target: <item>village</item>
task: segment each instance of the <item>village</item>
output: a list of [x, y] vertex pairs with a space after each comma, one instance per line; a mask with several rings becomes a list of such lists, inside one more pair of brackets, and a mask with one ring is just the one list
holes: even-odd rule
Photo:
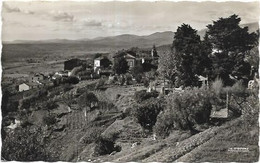
[[[67, 25], [63, 28], [58, 28], [43, 36], [50, 40], [29, 40], [30, 35], [24, 40], [7, 41], [3, 43], [2, 64], [3, 68], [2, 83], [2, 126], [1, 130], [2, 144], [1, 161], [40, 161], [53, 162], [57, 161], [74, 162], [195, 162], [256, 162], [259, 158], [259, 126], [258, 122], [259, 110], [259, 44], [259, 29], [258, 22], [243, 24], [244, 16], [233, 14], [225, 17], [207, 18], [209, 23], [199, 30], [192, 27], [193, 25], [183, 23], [178, 25], [174, 31], [157, 32], [147, 35], [125, 34], [124, 30], [128, 28], [124, 21], [115, 25], [95, 21], [81, 20], [78, 11], [73, 14], [59, 12], [50, 19], [50, 24]], [[11, 16], [18, 12], [24, 12], [24, 17], [36, 13], [23, 10], [11, 10], [13, 5], [5, 2], [5, 14]], [[56, 39], [56, 30], [69, 30], [63, 33], [61, 38], [70, 37], [77, 39]], [[158, 24], [151, 19], [151, 25], [147, 29], [162, 29]], [[59, 5], [76, 5], [80, 11], [80, 4], [87, 8], [86, 4], [70, 2]], [[125, 5], [129, 7], [130, 2], [123, 4], [116, 2], [118, 12], [122, 12], [121, 7]], [[112, 36], [108, 34], [103, 36], [106, 28], [114, 32]], [[118, 36], [112, 29], [116, 29], [121, 25]], [[102, 30], [102, 37], [93, 37]], [[111, 3], [97, 3], [105, 6]], [[80, 28], [80, 23], [84, 23], [84, 27]], [[79, 27], [75, 33], [69, 33], [74, 30]], [[135, 14], [131, 11], [130, 17]], [[86, 38], [87, 34], [92, 37]], [[141, 2], [147, 5], [152, 4]]]

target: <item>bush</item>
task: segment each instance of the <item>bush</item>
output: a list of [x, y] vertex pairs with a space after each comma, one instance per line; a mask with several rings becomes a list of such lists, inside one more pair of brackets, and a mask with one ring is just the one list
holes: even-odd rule
[[142, 75], [140, 74], [139, 74], [135, 76], [135, 79], [137, 83], [141, 83], [142, 79]]
[[142, 81], [145, 87], [148, 87], [149, 85], [149, 79], [145, 77], [146, 78], [142, 78]]
[[157, 136], [164, 138], [170, 134], [170, 133], [174, 128], [174, 121], [172, 117], [174, 117], [174, 116], [170, 109], [167, 109], [163, 111], [158, 115], [156, 123], [154, 127], [153, 128], [154, 134], [155, 132]]
[[44, 143], [41, 130], [37, 130], [36, 132], [30, 132], [30, 131], [23, 128], [17, 128], [14, 132], [10, 132], [3, 141], [2, 148], [2, 154], [1, 152], [2, 158], [3, 158], [8, 161], [54, 161], [53, 158], [48, 150], [46, 150], [46, 144]]
[[125, 76], [126, 82], [125, 80], [126, 84], [126, 85], [130, 85], [132, 82], [132, 76], [130, 74], [126, 74]]
[[233, 85], [229, 91], [229, 93], [230, 93], [237, 96], [243, 96], [247, 95], [246, 89], [245, 86], [244, 86], [242, 81], [239, 81], [237, 82]]
[[95, 86], [95, 89], [99, 89], [103, 86], [105, 85], [106, 80], [104, 78], [100, 78], [102, 79], [99, 79]]
[[79, 78], [74, 76], [70, 76], [70, 78], [69, 76], [66, 82], [70, 84], [75, 84], [79, 83]]
[[83, 93], [80, 97], [79, 96], [78, 103], [81, 108], [88, 107], [91, 109], [92, 109], [92, 106], [98, 103], [98, 99], [94, 93], [92, 92], [87, 92]]
[[118, 77], [118, 81], [120, 85], [123, 85], [124, 84], [126, 80], [124, 76], [122, 75]]
[[54, 115], [50, 115], [48, 116], [44, 116], [43, 119], [43, 123], [47, 125], [48, 126], [50, 126], [56, 123], [56, 119]]
[[212, 106], [211, 107], [210, 99], [211, 97], [209, 92], [205, 89], [200, 88], [200, 89], [196, 88], [190, 89], [192, 88], [187, 88], [182, 92], [178, 93], [176, 92], [168, 95], [166, 99], [166, 106], [167, 106], [166, 110], [159, 115], [158, 119], [154, 128], [155, 132], [160, 136], [164, 137], [168, 135], [172, 129], [176, 129], [196, 131], [193, 126], [196, 124], [201, 124], [209, 122], [210, 114]]
[[154, 97], [154, 98], [158, 97], [159, 93], [160, 92], [155, 91], [149, 92], [144, 91], [146, 90], [143, 90], [135, 92], [134, 97], [134, 98], [136, 101], [136, 102], [140, 103], [144, 101], [145, 100], [150, 99], [148, 98]]
[[95, 143], [96, 145], [94, 149], [94, 155], [97, 156], [109, 154], [113, 152], [114, 151], [120, 152], [119, 151], [122, 149], [118, 146], [115, 146], [115, 144], [114, 140], [112, 140], [106, 139], [100, 136]]
[[83, 143], [88, 144], [93, 143], [91, 142], [96, 142], [100, 136], [101, 134], [105, 129], [103, 127], [93, 126], [89, 128], [88, 127], [86, 134], [85, 134], [83, 139]]
[[211, 89], [213, 92], [213, 94], [214, 92], [216, 96], [220, 96], [220, 95], [223, 90], [223, 82], [220, 78], [216, 78], [215, 80], [211, 85]]
[[135, 107], [133, 115], [135, 115], [134, 116], [143, 128], [151, 130], [154, 125], [155, 125], [157, 118], [158, 115], [163, 108], [162, 105], [162, 101], [161, 103], [160, 99], [150, 98], [150, 99], [145, 101], [144, 104]]

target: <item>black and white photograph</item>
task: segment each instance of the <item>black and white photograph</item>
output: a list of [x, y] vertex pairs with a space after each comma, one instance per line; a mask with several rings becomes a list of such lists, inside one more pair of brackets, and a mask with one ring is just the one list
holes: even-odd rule
[[111, 1], [91, 0], [87, 1], [59, 0], [24, 1], [6, 0], [1, 3], [1, 90], [1, 161], [42, 162], [205, 162], [259, 162], [259, 29], [260, 1], [158, 1]]

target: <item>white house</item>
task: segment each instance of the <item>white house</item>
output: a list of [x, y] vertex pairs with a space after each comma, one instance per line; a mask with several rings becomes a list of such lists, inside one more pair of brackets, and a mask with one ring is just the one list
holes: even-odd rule
[[95, 59], [94, 60], [94, 70], [95, 70], [101, 66], [101, 64], [100, 63], [102, 58], [100, 57]]
[[18, 89], [20, 93], [21, 92], [26, 91], [30, 89], [30, 86], [24, 83], [22, 84], [20, 84]]

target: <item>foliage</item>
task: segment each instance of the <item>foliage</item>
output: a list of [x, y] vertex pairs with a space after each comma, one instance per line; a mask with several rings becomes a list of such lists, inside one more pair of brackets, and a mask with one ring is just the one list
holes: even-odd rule
[[145, 61], [142, 65], [143, 69], [143, 72], [148, 72], [152, 70], [156, 70], [158, 68], [155, 64], [154, 65], [152, 61], [152, 63], [146, 62]]
[[126, 84], [126, 85], [130, 85], [132, 82], [132, 75], [127, 73], [125, 76], [126, 82], [125, 80]]
[[[245, 57], [247, 62], [252, 66], [254, 67], [255, 71], [258, 71], [259, 67], [259, 45], [257, 44], [258, 45], [254, 46], [255, 47], [251, 49]], [[254, 74], [254, 72], [251, 72], [251, 76], [255, 75]]]
[[46, 104], [46, 109], [48, 110], [52, 110], [58, 107], [58, 105], [55, 101], [51, 100], [48, 100]]
[[110, 60], [106, 57], [102, 57], [104, 58], [100, 60], [100, 64], [105, 68], [107, 68], [112, 64]]
[[56, 117], [54, 115], [50, 114], [51, 115], [45, 116], [43, 118], [43, 123], [47, 125], [48, 126], [50, 126], [56, 123]]
[[167, 51], [169, 52], [164, 52], [163, 56], [160, 56], [159, 61], [158, 71], [160, 75], [169, 80], [174, 81], [175, 81], [176, 71], [176, 65], [177, 65], [176, 61], [177, 61], [175, 57], [177, 56], [174, 53], [174, 51]]
[[119, 146], [115, 146], [115, 144], [114, 140], [106, 139], [100, 136], [95, 143], [96, 145], [94, 149], [94, 155], [98, 156], [103, 155], [109, 154], [113, 152], [114, 151], [120, 152], [119, 151], [121, 150]]
[[134, 98], [136, 102], [140, 103], [152, 97], [156, 98], [157, 96], [158, 98], [159, 93], [157, 91], [147, 92], [145, 91], [147, 90], [142, 90], [140, 91], [136, 91], [134, 95]]
[[140, 62], [136, 62], [135, 66], [131, 69], [131, 74], [135, 77], [138, 75], [142, 74], [144, 71], [143, 66]]
[[234, 77], [238, 80], [243, 79], [245, 76], [247, 79], [250, 72], [250, 65], [244, 61], [246, 53], [254, 47], [257, 40], [258, 39], [256, 33], [248, 33], [248, 27], [240, 28], [239, 24], [241, 20], [237, 15], [232, 15], [227, 18], [221, 18], [217, 21], [213, 21], [213, 24], [207, 25], [208, 29], [206, 33], [208, 37], [207, 39], [213, 49], [213, 53], [212, 54], [211, 59], [213, 63], [213, 67], [212, 78], [220, 77], [223, 81], [225, 85], [231, 85], [232, 83], [230, 77], [230, 75]]
[[211, 89], [216, 96], [220, 96], [220, 94], [223, 90], [223, 85], [224, 87], [222, 79], [218, 78], [214, 79], [216, 80], [211, 84]]
[[97, 53], [94, 55], [94, 59], [101, 57], [103, 55], [101, 53]]
[[124, 75], [120, 75], [118, 78], [118, 81], [120, 85], [123, 85], [125, 83], [125, 79], [126, 80]]
[[99, 79], [95, 86], [95, 89], [98, 89], [105, 85], [106, 79], [102, 78], [100, 79]]
[[42, 133], [41, 129], [36, 132], [30, 132], [30, 131], [23, 128], [17, 128], [14, 132], [10, 132], [8, 136], [3, 140], [2, 149], [2, 158], [3, 158], [8, 161], [53, 161], [51, 156], [48, 150], [46, 149], [45, 144], [43, 141]]
[[79, 78], [74, 76], [70, 76], [69, 78], [68, 76], [67, 83], [71, 84], [75, 84], [79, 83]]
[[139, 74], [135, 76], [135, 79], [137, 83], [141, 83], [142, 81], [142, 76], [143, 75]]
[[81, 108], [88, 107], [91, 109], [92, 109], [92, 105], [98, 102], [98, 100], [95, 94], [91, 92], [87, 92], [83, 93], [80, 97], [79, 96], [78, 103]]
[[128, 71], [129, 67], [127, 62], [125, 58], [123, 57], [118, 57], [116, 58], [115, 58], [114, 62], [113, 71], [117, 74], [124, 74]]
[[166, 98], [166, 108], [158, 117], [156, 124], [154, 128], [155, 132], [160, 136], [164, 137], [168, 135], [173, 129], [189, 130], [192, 132], [198, 132], [192, 127], [196, 124], [208, 123], [211, 109], [210, 97], [210, 93], [206, 89], [202, 88], [187, 88], [182, 92], [176, 92], [169, 94]]
[[149, 85], [149, 79], [145, 77], [146, 78], [142, 78], [142, 81], [145, 87], [148, 87]]
[[135, 118], [136, 117], [137, 120], [143, 128], [151, 130], [154, 125], [155, 125], [157, 118], [158, 115], [163, 108], [162, 105], [162, 101], [161, 103], [160, 99], [151, 98], [147, 100], [142, 104], [135, 107], [133, 114]]
[[88, 144], [92, 143], [97, 141], [103, 131], [105, 130], [104, 127], [92, 126], [89, 128], [88, 127], [86, 134], [85, 134], [83, 139], [83, 143]]
[[158, 72], [156, 70], [152, 70], [150, 71], [145, 73], [146, 78], [150, 79], [149, 80], [149, 81], [154, 80], [155, 80], [158, 75]]
[[182, 24], [177, 30], [175, 33], [174, 37], [173, 46], [173, 52], [175, 56], [175, 74], [178, 78], [177, 83], [175, 82], [178, 86], [182, 85], [186, 87], [189, 86], [198, 86], [198, 79], [195, 75], [202, 75], [206, 73], [207, 69], [210, 69], [210, 64], [209, 66], [210, 61], [208, 57], [207, 49], [204, 44], [200, 41], [200, 37], [197, 33], [197, 30], [193, 29], [190, 25], [186, 24]]
[[[3, 117], [7, 115], [7, 114], [10, 110], [10, 108], [8, 106], [9, 99], [11, 94], [9, 91], [4, 91], [2, 97], [2, 105], [1, 106]], [[15, 111], [17, 109], [16, 107]]]
[[158, 115], [156, 123], [154, 127], [153, 128], [154, 134], [155, 132], [157, 136], [164, 138], [170, 134], [170, 133], [174, 128], [174, 119], [171, 117], [175, 117], [174, 116], [173, 112], [169, 109], [165, 109], [167, 110], [164, 110]]

